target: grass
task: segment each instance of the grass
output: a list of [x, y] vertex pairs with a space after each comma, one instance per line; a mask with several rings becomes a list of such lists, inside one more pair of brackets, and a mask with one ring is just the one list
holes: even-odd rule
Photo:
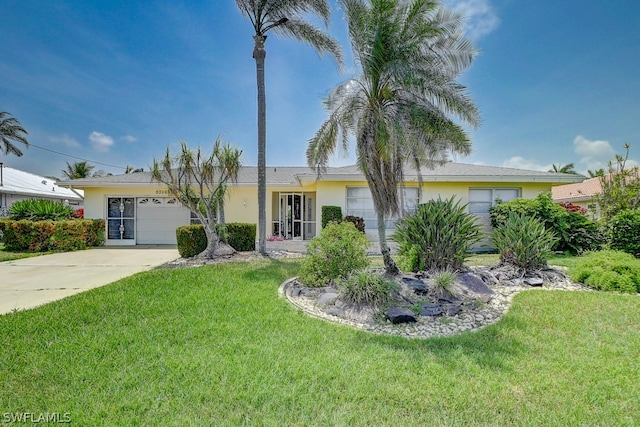
[[0, 413], [68, 413], [74, 425], [169, 425], [236, 425], [293, 426], [326, 425], [364, 426], [375, 425], [561, 425], [640, 425], [640, 331], [640, 296], [593, 292], [531, 291], [517, 295], [508, 314], [498, 323], [479, 331], [454, 337], [423, 340], [378, 336], [313, 318], [293, 309], [276, 291], [281, 281], [298, 273], [299, 261], [263, 260], [249, 264], [237, 263], [197, 268], [149, 271], [33, 310], [0, 316]]
[[0, 262], [7, 261], [37, 256], [45, 254], [40, 252], [35, 253], [19, 252], [12, 252], [5, 249], [5, 244], [0, 242]]

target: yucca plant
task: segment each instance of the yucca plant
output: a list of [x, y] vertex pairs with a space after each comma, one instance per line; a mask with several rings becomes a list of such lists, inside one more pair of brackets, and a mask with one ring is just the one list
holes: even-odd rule
[[9, 209], [9, 218], [16, 220], [23, 220], [23, 219], [35, 221], [46, 220], [62, 220], [71, 219], [71, 214], [73, 213], [73, 209], [69, 206], [68, 206], [48, 200], [36, 199], [28, 199], [13, 203]]
[[501, 262], [511, 264], [525, 271], [531, 271], [546, 266], [548, 260], [552, 253], [552, 249], [558, 240], [554, 232], [546, 229], [541, 221], [533, 217], [521, 214], [511, 213], [503, 224], [494, 229], [492, 236], [492, 242], [499, 251]]
[[396, 229], [392, 239], [400, 244], [399, 251], [400, 258], [405, 258], [400, 264], [409, 267], [413, 272], [419, 269], [432, 270], [458, 270], [469, 256], [468, 250], [474, 244], [481, 240], [482, 236], [481, 230], [473, 215], [467, 212], [466, 205], [452, 197], [443, 201], [439, 198], [420, 205], [416, 212], [399, 220], [396, 225]]

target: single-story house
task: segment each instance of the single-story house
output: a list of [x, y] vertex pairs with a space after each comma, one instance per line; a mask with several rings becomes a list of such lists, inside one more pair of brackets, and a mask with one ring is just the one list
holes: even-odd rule
[[[352, 215], [364, 218], [367, 235], [373, 241], [377, 240], [377, 223], [370, 192], [363, 174], [354, 166], [330, 167], [320, 177], [315, 170], [305, 167], [271, 167], [266, 170], [267, 188], [267, 236], [280, 236], [286, 240], [304, 242], [319, 234], [321, 227], [321, 210], [324, 205], [340, 206], [344, 215]], [[85, 193], [85, 217], [106, 219], [106, 245], [175, 244], [175, 228], [191, 222], [192, 213], [169, 194], [165, 186], [153, 181], [148, 172], [71, 180], [59, 183], [72, 188], [82, 188]], [[418, 188], [418, 177], [414, 171], [407, 170], [402, 197], [406, 211], [412, 211], [420, 203], [431, 199], [448, 198], [455, 195], [468, 205], [469, 212], [476, 214], [484, 226], [489, 229], [488, 209], [498, 200], [507, 201], [517, 197], [533, 198], [542, 192], [549, 192], [554, 185], [578, 182], [583, 176], [449, 162], [432, 170], [426, 169], [422, 171], [423, 184], [421, 193]], [[230, 193], [225, 205], [226, 222], [258, 223], [257, 190], [257, 167], [245, 166], [240, 171], [237, 183], [230, 186]], [[387, 227], [392, 231], [394, 218], [388, 218]]]
[[594, 197], [602, 192], [602, 186], [600, 177], [595, 177], [593, 178], [585, 179], [584, 181], [575, 183], [556, 186], [552, 187], [552, 198], [555, 203], [571, 203], [579, 206], [587, 210], [591, 215], [596, 216], [598, 215], [597, 208], [597, 204]]
[[5, 216], [10, 206], [15, 202], [27, 199], [44, 199], [66, 204], [78, 208], [82, 206], [83, 202], [83, 191], [58, 186], [54, 179], [48, 178], [12, 168], [0, 163], [0, 217]]

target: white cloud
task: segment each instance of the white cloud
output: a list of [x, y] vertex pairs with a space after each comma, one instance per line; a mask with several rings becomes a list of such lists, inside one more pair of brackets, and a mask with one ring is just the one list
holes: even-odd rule
[[133, 136], [129, 135], [125, 135], [120, 138], [122, 140], [129, 143], [133, 143], [133, 142], [137, 141], [137, 138]]
[[587, 139], [581, 135], [575, 137], [573, 144], [574, 148], [574, 152], [578, 155], [579, 159], [578, 163], [586, 169], [594, 171], [601, 168], [607, 169], [607, 163], [614, 158], [616, 153], [609, 141], [599, 140], [592, 141]]
[[62, 134], [64, 135], [57, 136], [53, 136], [49, 138], [49, 141], [55, 144], [59, 144], [63, 145], [67, 147], [74, 148], [80, 147], [80, 143], [78, 141], [71, 137], [66, 134]]
[[508, 159], [504, 161], [502, 166], [505, 167], [520, 169], [529, 170], [542, 171], [546, 171], [552, 169], [552, 164], [542, 165], [534, 161], [525, 159], [525, 158], [519, 156], [515, 156]]
[[490, 3], [489, 0], [445, 0], [444, 5], [448, 8], [454, 9], [463, 15], [465, 24], [464, 29], [465, 33], [472, 39], [477, 39], [494, 31], [500, 25], [500, 20]]
[[90, 134], [89, 139], [93, 146], [96, 151], [103, 152], [107, 152], [113, 146], [114, 142], [113, 138], [107, 135], [96, 131], [94, 131]]

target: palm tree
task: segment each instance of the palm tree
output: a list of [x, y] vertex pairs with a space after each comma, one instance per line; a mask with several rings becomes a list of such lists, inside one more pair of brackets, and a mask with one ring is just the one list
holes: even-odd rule
[[386, 241], [385, 216], [401, 213], [402, 208], [398, 191], [404, 180], [404, 167], [408, 164], [416, 169], [421, 184], [421, 166], [432, 166], [446, 161], [448, 152], [470, 153], [471, 142], [464, 129], [449, 118], [453, 115], [475, 127], [480, 121], [478, 109], [466, 93], [466, 88], [454, 80], [470, 65], [476, 53], [470, 41], [462, 36], [460, 31], [461, 19], [458, 14], [440, 7], [438, 3], [427, 0], [340, 0], [344, 7], [352, 47], [359, 72], [357, 76], [337, 86], [324, 102], [330, 115], [309, 142], [307, 153], [308, 164], [322, 172], [338, 143], [346, 149], [351, 135], [355, 137], [357, 164], [365, 176], [370, 189], [377, 218], [378, 236], [386, 270], [390, 274], [397, 274], [399, 270], [392, 258]]
[[605, 175], [605, 171], [604, 168], [601, 168], [594, 171], [590, 170], [588, 170], [589, 177], [592, 178], [601, 177]]
[[573, 174], [577, 174], [577, 173], [574, 168], [574, 163], [569, 163], [565, 165], [557, 164], [559, 165], [553, 164], [552, 163], [552, 168], [547, 172], [560, 173]]
[[139, 173], [144, 171], [144, 168], [135, 168], [135, 166], [129, 165], [127, 165], [125, 169], [125, 174]]
[[0, 153], [4, 152], [6, 155], [13, 154], [19, 157], [23, 155], [22, 151], [15, 146], [11, 141], [13, 141], [21, 143], [28, 147], [29, 143], [26, 137], [28, 133], [21, 125], [19, 121], [11, 116], [9, 112], [0, 112], [0, 142], [2, 143], [0, 146]]
[[253, 27], [255, 33], [253, 37], [254, 41], [253, 57], [256, 63], [258, 114], [258, 202], [259, 216], [258, 220], [259, 238], [259, 253], [266, 254], [266, 117], [265, 64], [266, 52], [264, 47], [267, 37], [267, 33], [272, 30], [279, 35], [296, 39], [310, 45], [320, 53], [327, 52], [334, 56], [340, 65], [342, 58], [341, 50], [337, 42], [318, 28], [303, 19], [309, 15], [316, 15], [328, 26], [330, 15], [330, 8], [327, 0], [236, 0], [236, 5], [244, 17], [249, 19]]
[[81, 161], [72, 163], [66, 162], [67, 166], [67, 170], [62, 170], [62, 175], [68, 179], [73, 179], [86, 178], [91, 177], [96, 175], [91, 173], [96, 166], [91, 165], [86, 161]]

